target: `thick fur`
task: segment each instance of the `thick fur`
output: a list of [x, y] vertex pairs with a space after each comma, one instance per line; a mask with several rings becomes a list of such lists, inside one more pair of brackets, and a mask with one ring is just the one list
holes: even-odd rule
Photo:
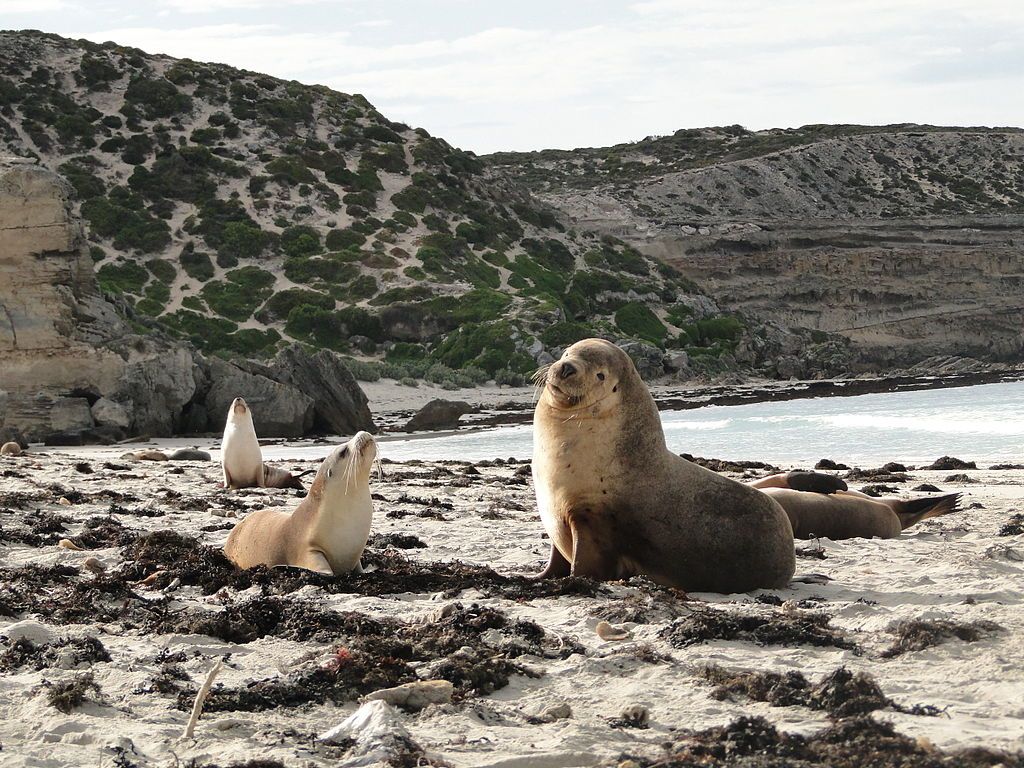
[[829, 538], [835, 540], [853, 538], [895, 538], [906, 528], [921, 520], [950, 513], [956, 509], [959, 494], [905, 501], [893, 498], [871, 498], [860, 494], [840, 492], [826, 495], [779, 488], [762, 488], [762, 492], [770, 496], [780, 504], [789, 517], [795, 536], [801, 539], [815, 537]]
[[[551, 560], [541, 577], [571, 574], [606, 580], [642, 573], [663, 584], [691, 591], [737, 592], [788, 585], [796, 565], [791, 525], [783, 509], [765, 493], [688, 462], [667, 449], [655, 402], [629, 357], [615, 345], [594, 338], [574, 344], [546, 373], [545, 385], [536, 409], [532, 471], [542, 520], [552, 543]], [[564, 378], [567, 362], [577, 372]]]
[[260, 510], [247, 516], [230, 533], [224, 548], [227, 556], [242, 569], [261, 564], [272, 566], [291, 565], [330, 574], [337, 574], [361, 568], [360, 558], [370, 532], [373, 509], [368, 477], [377, 451], [372, 435], [360, 432], [344, 445], [337, 447], [322, 463], [307, 495], [291, 513], [273, 509]]

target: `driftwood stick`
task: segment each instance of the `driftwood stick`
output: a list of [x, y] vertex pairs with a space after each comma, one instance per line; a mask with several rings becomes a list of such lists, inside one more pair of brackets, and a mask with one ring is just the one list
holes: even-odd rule
[[189, 719], [182, 737], [188, 739], [193, 737], [194, 728], [201, 714], [204, 703], [212, 687], [213, 683], [223, 664], [224, 659], [221, 656], [210, 670], [204, 682], [198, 692]]

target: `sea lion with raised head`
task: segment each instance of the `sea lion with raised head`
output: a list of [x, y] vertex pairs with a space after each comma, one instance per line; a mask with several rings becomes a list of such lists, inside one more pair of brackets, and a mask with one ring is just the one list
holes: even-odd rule
[[359, 432], [345, 444], [337, 447], [324, 459], [306, 496], [291, 513], [275, 509], [263, 509], [249, 515], [236, 525], [229, 535], [224, 548], [226, 554], [238, 567], [292, 565], [327, 574], [340, 574], [351, 570], [361, 571], [360, 558], [369, 535], [373, 510], [368, 478], [376, 455], [376, 443], [368, 432]]
[[297, 476], [285, 470], [264, 463], [260, 446], [255, 430], [251, 409], [242, 397], [236, 397], [229, 408], [221, 445], [222, 465], [225, 489], [256, 487], [305, 489], [299, 478], [303, 473]]
[[606, 581], [643, 573], [660, 583], [690, 591], [737, 592], [786, 586], [794, 575], [795, 559], [792, 528], [783, 509], [766, 493], [693, 464], [668, 450], [655, 402], [628, 355], [611, 342], [588, 338], [569, 347], [561, 359], [547, 368], [536, 410], [532, 470], [540, 514], [552, 544], [549, 564], [540, 577], [578, 575]]

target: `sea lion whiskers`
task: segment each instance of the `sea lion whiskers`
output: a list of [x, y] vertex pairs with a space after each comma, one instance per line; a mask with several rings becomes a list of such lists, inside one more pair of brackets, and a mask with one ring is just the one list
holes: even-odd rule
[[551, 364], [541, 365], [532, 375], [531, 380], [534, 388], [532, 402], [535, 406], [547, 383], [547, 379]]

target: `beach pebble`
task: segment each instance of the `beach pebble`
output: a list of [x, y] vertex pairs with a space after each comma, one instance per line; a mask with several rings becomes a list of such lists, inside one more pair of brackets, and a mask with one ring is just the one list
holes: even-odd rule
[[454, 692], [454, 687], [451, 682], [444, 680], [426, 680], [412, 682], [395, 687], [372, 692], [364, 697], [364, 701], [383, 701], [391, 705], [415, 711], [422, 709], [430, 704], [442, 704], [451, 702]]
[[596, 626], [595, 630], [597, 634], [602, 640], [609, 641], [620, 641], [630, 638], [631, 634], [629, 630], [615, 626], [606, 621], [601, 620]]
[[84, 560], [82, 564], [85, 569], [95, 574], [103, 574], [106, 570], [106, 566], [99, 558], [93, 557], [89, 557]]
[[558, 720], [567, 719], [572, 717], [572, 711], [570, 705], [566, 702], [562, 702], [550, 706], [544, 709], [540, 716], [540, 718], [548, 722], [553, 722]]
[[54, 632], [39, 622], [31, 619], [27, 619], [22, 621], [13, 623], [0, 632], [0, 634], [12, 641], [26, 639], [38, 645], [52, 643], [55, 638]]
[[0, 455], [7, 456], [19, 456], [23, 453], [21, 447], [17, 442], [9, 441], [0, 446]]

